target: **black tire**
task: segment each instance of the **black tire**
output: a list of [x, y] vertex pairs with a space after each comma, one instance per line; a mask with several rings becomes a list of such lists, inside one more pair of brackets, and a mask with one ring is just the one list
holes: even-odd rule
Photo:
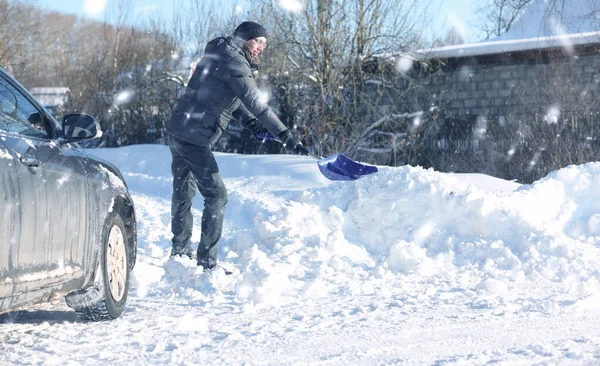
[[[124, 223], [119, 214], [115, 212], [110, 212], [103, 229], [102, 240], [102, 248], [99, 258], [100, 262], [96, 270], [100, 270], [101, 282], [97, 279], [94, 285], [98, 287], [102, 293], [102, 299], [89, 306], [80, 308], [75, 310], [82, 319], [90, 321], [99, 321], [110, 320], [118, 318], [124, 310], [127, 300], [127, 295], [129, 288], [130, 271], [129, 270], [129, 252], [127, 242], [127, 234]], [[116, 265], [110, 265], [116, 263]]]

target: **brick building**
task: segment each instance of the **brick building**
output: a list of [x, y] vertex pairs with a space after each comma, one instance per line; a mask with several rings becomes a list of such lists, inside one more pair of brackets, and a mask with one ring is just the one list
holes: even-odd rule
[[[417, 115], [420, 123], [431, 124], [433, 118], [437, 129], [434, 134], [429, 131], [427, 140], [420, 140], [420, 155], [435, 155], [436, 148], [441, 156], [434, 159], [409, 161], [401, 150], [411, 144], [415, 147], [416, 141], [409, 141], [411, 127], [416, 123], [396, 118], [396, 123], [388, 123], [388, 135], [390, 129], [396, 132], [391, 149], [379, 149], [379, 157], [371, 150], [370, 160], [392, 165], [411, 164], [428, 165], [443, 171], [476, 171], [510, 179], [530, 181], [546, 174], [548, 170], [559, 168], [564, 164], [584, 162], [588, 157], [583, 153], [571, 158], [546, 157], [553, 142], [547, 136], [540, 140], [538, 130], [559, 136], [569, 134], [588, 141], [600, 137], [596, 132], [600, 121], [600, 23], [594, 15], [600, 6], [597, 1], [581, 0], [534, 1], [509, 32], [498, 38], [483, 42], [425, 50], [409, 55], [403, 54], [387, 55], [378, 59], [373, 79], [382, 78], [386, 83], [372, 82], [370, 93], [379, 95], [380, 111], [395, 116]], [[516, 163], [506, 164], [518, 149], [521, 168], [515, 168]], [[471, 158], [457, 159], [457, 154], [469, 150]], [[417, 132], [422, 136], [427, 133], [421, 125]], [[379, 138], [378, 143], [386, 145], [385, 139]], [[543, 162], [536, 170], [530, 167]], [[469, 161], [476, 156], [478, 161]], [[525, 169], [530, 172], [516, 171]]]

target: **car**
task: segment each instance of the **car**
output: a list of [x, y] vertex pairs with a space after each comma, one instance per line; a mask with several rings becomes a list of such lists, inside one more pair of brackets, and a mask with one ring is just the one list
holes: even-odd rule
[[83, 318], [92, 321], [115, 319], [121, 315], [126, 305], [131, 273], [135, 265], [137, 248], [136, 215], [133, 201], [122, 174], [111, 164], [87, 153], [77, 143], [101, 137], [102, 132], [98, 123], [93, 117], [85, 114], [66, 114], [60, 123], [14, 78], [0, 67], [0, 313], [10, 312], [23, 307], [65, 296], [65, 302]]

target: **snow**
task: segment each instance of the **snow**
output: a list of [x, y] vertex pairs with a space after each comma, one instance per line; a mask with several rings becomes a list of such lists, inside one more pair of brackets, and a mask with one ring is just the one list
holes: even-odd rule
[[[99, 168], [107, 177], [111, 184], [111, 187], [120, 187], [125, 188], [125, 186], [122, 180], [116, 175], [111, 171], [104, 166], [101, 165]], [[108, 187], [104, 182], [103, 184], [103, 189], [109, 188]]]
[[11, 154], [6, 151], [2, 150], [0, 150], [0, 159], [5, 159], [12, 160], [13, 158]]
[[[54, 278], [59, 277], [63, 277], [67, 275], [77, 274], [81, 276], [82, 269], [77, 267], [65, 266], [64, 263], [60, 263], [58, 268], [48, 271], [44, 272], [40, 272], [33, 274], [22, 275], [18, 277], [18, 281], [28, 282]], [[7, 279], [11, 282], [13, 280]]]
[[135, 93], [133, 91], [129, 90], [125, 90], [118, 92], [115, 96], [114, 101], [115, 105], [120, 105], [128, 103], [131, 100]]
[[[323, 178], [313, 158], [287, 155], [256, 155], [216, 154], [229, 195], [224, 232], [220, 247], [220, 260], [235, 273], [228, 277], [221, 271], [205, 274], [188, 258], [169, 259], [171, 174], [169, 149], [161, 145], [144, 145], [110, 149], [93, 149], [87, 151], [115, 164], [123, 173], [134, 199], [138, 218], [138, 260], [133, 273], [127, 309], [118, 320], [102, 323], [80, 323], [62, 300], [1, 316], [0, 363], [89, 364], [394, 364], [591, 364], [600, 362], [600, 315], [600, 162], [566, 167], [528, 186], [479, 174], [450, 174], [417, 167], [380, 167], [380, 172], [352, 182], [333, 182]], [[198, 195], [194, 200], [194, 242], [198, 242], [203, 199]]]
[[437, 48], [430, 50], [423, 50], [419, 51], [421, 58], [431, 59], [432, 58], [451, 58], [475, 56], [496, 54], [551, 48], [565, 47], [569, 48], [574, 46], [600, 43], [600, 32], [587, 32], [576, 34], [565, 34], [543, 37], [526, 38], [522, 39], [493, 40], [469, 44], [456, 45]]

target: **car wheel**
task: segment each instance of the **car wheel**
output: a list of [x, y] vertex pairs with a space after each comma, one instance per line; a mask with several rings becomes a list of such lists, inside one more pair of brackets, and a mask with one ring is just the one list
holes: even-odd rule
[[127, 235], [123, 221], [118, 213], [112, 212], [107, 219], [104, 228], [102, 238], [102, 249], [94, 286], [97, 289], [100, 300], [90, 305], [75, 309], [79, 316], [87, 320], [95, 321], [110, 320], [119, 317], [125, 308], [129, 286], [129, 268], [128, 264]]

